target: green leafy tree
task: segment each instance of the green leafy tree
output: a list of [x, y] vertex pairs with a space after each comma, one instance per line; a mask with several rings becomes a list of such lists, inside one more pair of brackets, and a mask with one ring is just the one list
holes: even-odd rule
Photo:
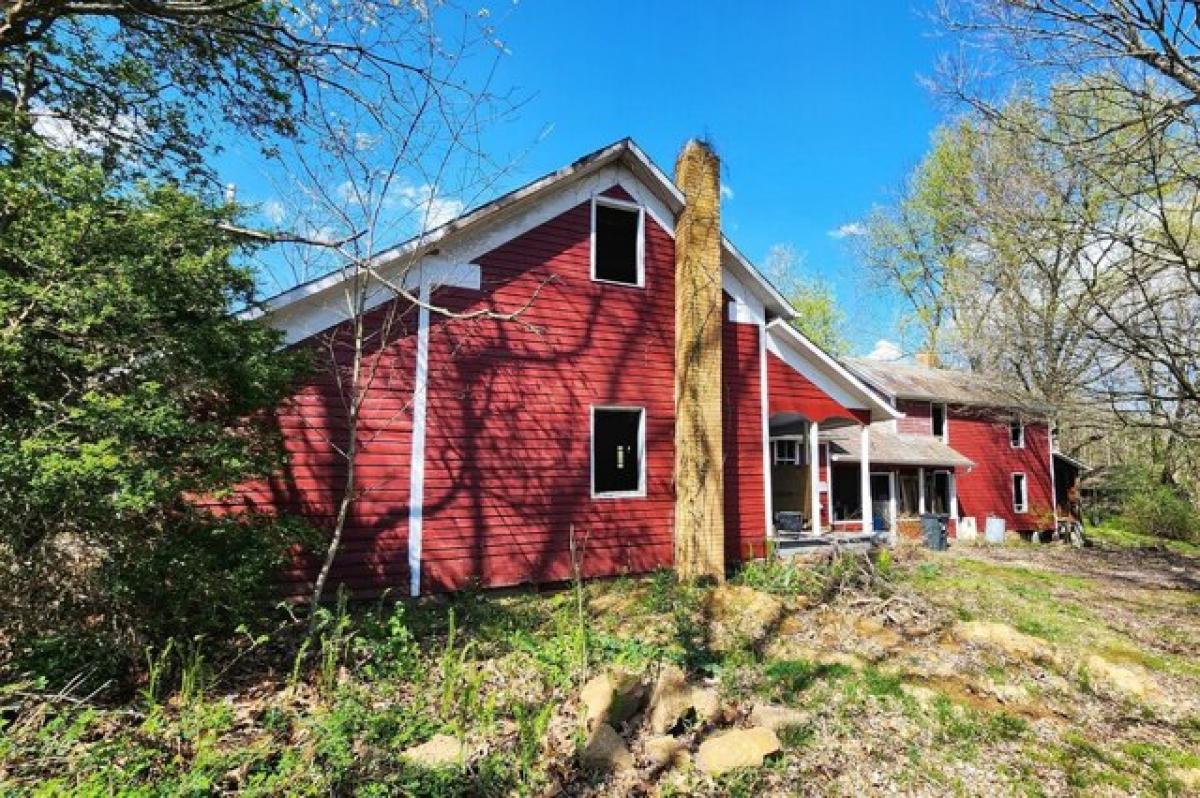
[[772, 247], [767, 256], [765, 266], [767, 272], [798, 312], [797, 317], [791, 323], [808, 338], [827, 352], [836, 356], [846, 356], [851, 350], [845, 331], [846, 317], [837, 302], [831, 286], [826, 282], [803, 275], [801, 271], [801, 258], [791, 245], [783, 244]]
[[202, 633], [245, 612], [270, 585], [270, 569], [278, 566], [286, 537], [279, 526], [236, 513], [217, 518], [196, 505], [196, 497], [214, 495], [249, 475], [264, 473], [279, 462], [269, 419], [259, 413], [279, 401], [298, 367], [296, 356], [277, 352], [277, 333], [229, 314], [232, 306], [252, 300], [253, 276], [237, 259], [241, 245], [221, 229], [239, 213], [235, 207], [210, 205], [170, 185], [116, 183], [92, 154], [56, 151], [26, 139], [21, 160], [0, 165], [0, 511], [5, 568], [2, 617], [11, 656], [69, 670], [94, 657], [97, 647], [127, 658], [147, 636]]

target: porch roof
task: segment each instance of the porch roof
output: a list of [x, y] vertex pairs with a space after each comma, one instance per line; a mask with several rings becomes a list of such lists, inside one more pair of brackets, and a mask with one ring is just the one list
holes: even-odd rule
[[[869, 426], [869, 459], [872, 463], [901, 465], [973, 468], [973, 462], [943, 442], [929, 435], [908, 435], [894, 432], [878, 424]], [[859, 429], [848, 428], [822, 431], [819, 440], [833, 444], [832, 459], [836, 462], [861, 462], [861, 439]]]

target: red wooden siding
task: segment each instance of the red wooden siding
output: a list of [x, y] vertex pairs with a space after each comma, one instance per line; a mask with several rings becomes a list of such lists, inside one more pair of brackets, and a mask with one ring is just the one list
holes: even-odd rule
[[[991, 417], [976, 409], [954, 408], [949, 409], [949, 445], [976, 463], [972, 469], [956, 469], [959, 515], [976, 517], [981, 534], [987, 516], [993, 515], [1005, 518], [1009, 530], [1031, 530], [1049, 528], [1052, 524], [1052, 494], [1048, 428], [1043, 424], [1026, 424], [1024, 449], [1011, 448], [1008, 421], [1002, 417]], [[1011, 476], [1015, 472], [1024, 472], [1027, 479], [1029, 512], [1018, 514], [1013, 511]]]
[[901, 400], [897, 401], [897, 409], [907, 415], [897, 420], [897, 431], [902, 434], [932, 435], [932, 426], [931, 403], [922, 401]]
[[[423, 584], [427, 590], [450, 590], [477, 580], [489, 585], [567, 579], [571, 573], [569, 547], [572, 524], [583, 554], [583, 573], [590, 575], [643, 571], [671, 564], [673, 521], [673, 400], [674, 252], [672, 238], [647, 216], [644, 288], [597, 283], [590, 280], [590, 205], [586, 202], [481, 257], [483, 293], [454, 291], [454, 307], [465, 310], [487, 305], [503, 310], [522, 306], [540, 285], [542, 293], [518, 323], [487, 321], [439, 323], [431, 336], [426, 473]], [[593, 405], [644, 406], [646, 414], [646, 497], [593, 500], [590, 482], [590, 410]]]
[[725, 534], [726, 561], [730, 563], [765, 556], [765, 515], [760, 342], [760, 327], [730, 321], [727, 310], [724, 316], [722, 366]]
[[[376, 593], [389, 587], [403, 594], [408, 588], [407, 550], [412, 378], [414, 373], [416, 310], [410, 305], [398, 303], [372, 312], [369, 323], [374, 329], [390, 331], [388, 343], [380, 348], [378, 340], [365, 356], [363, 374], [371, 385], [361, 412], [356, 479], [364, 494], [354, 503], [345, 528], [340, 554], [330, 574], [330, 586], [344, 585], [359, 593]], [[347, 447], [346, 402], [326, 346], [331, 342], [341, 368], [349, 367], [348, 329], [343, 326], [301, 344], [314, 349], [315, 372], [275, 413], [287, 458], [287, 465], [275, 478], [244, 484], [233, 501], [223, 503], [261, 511], [298, 513], [319, 527], [333, 528], [346, 472], [346, 461], [338, 450]], [[299, 556], [281, 576], [284, 595], [300, 597], [308, 593], [320, 563], [318, 556]]]
[[795, 413], [819, 424], [831, 418], [847, 419], [858, 422], [869, 422], [869, 411], [848, 409], [826, 394], [806, 377], [795, 370], [782, 359], [773, 353], [768, 353], [769, 413]]

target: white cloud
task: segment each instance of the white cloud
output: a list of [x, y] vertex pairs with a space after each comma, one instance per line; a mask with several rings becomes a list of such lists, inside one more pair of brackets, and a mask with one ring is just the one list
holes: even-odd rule
[[464, 209], [464, 203], [457, 198], [438, 195], [435, 185], [426, 183], [418, 186], [401, 185], [391, 193], [395, 203], [404, 210], [413, 214], [419, 226], [426, 230], [437, 227], [461, 215]]
[[885, 339], [879, 339], [875, 344], [871, 352], [867, 354], [866, 358], [871, 360], [884, 361], [894, 361], [900, 359], [902, 355], [902, 351], [898, 345]]
[[722, 199], [734, 199], [735, 194], [732, 188], [724, 182], [721, 182], [719, 192]]
[[867, 232], [866, 226], [859, 222], [848, 222], [828, 232], [829, 236], [835, 239], [842, 239], [850, 237], [864, 236]]
[[362, 212], [371, 211], [375, 207], [398, 210], [405, 225], [425, 231], [435, 228], [461, 215], [465, 206], [460, 199], [439, 194], [435, 185], [428, 183], [416, 185], [398, 180], [389, 187], [385, 196], [378, 198], [383, 180], [358, 185], [349, 179], [333, 188], [333, 196], [353, 211]]
[[111, 123], [97, 124], [90, 130], [85, 126], [74, 125], [71, 120], [44, 108], [37, 108], [33, 110], [34, 119], [33, 130], [51, 147], [62, 150], [77, 149], [93, 154], [98, 153], [111, 138], [127, 141], [139, 138], [142, 132], [138, 123], [133, 116], [126, 114], [118, 115]]
[[261, 212], [264, 217], [274, 225], [278, 226], [282, 224], [287, 215], [286, 209], [282, 203], [275, 199], [271, 199], [263, 203], [261, 207]]

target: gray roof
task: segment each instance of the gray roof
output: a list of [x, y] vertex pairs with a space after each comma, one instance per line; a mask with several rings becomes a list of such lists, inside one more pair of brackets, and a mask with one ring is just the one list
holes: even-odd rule
[[[869, 462], [882, 464], [954, 467], [973, 467], [973, 462], [937, 438], [927, 435], [909, 435], [893, 432], [884, 425], [874, 424], [869, 427]], [[833, 443], [832, 459], [836, 462], [861, 462], [861, 449], [860, 428], [849, 428], [820, 432], [820, 441]]]
[[844, 361], [848, 368], [869, 384], [888, 396], [900, 399], [941, 402], [965, 405], [1018, 408], [1032, 412], [1044, 412], [1047, 408], [1035, 396], [1008, 381], [985, 374], [949, 369], [928, 367], [892, 361], [878, 361], [859, 358], [849, 358]]

